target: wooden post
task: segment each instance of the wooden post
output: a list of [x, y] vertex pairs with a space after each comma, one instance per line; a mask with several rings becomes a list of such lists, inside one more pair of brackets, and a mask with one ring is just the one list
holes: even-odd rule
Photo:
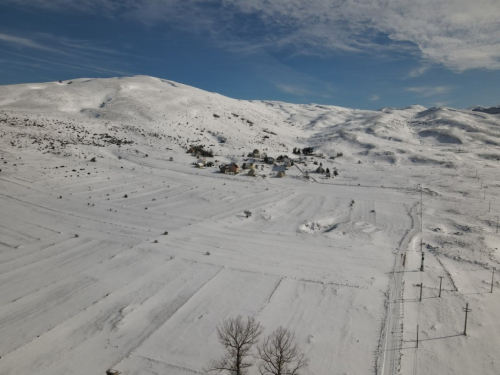
[[422, 301], [422, 296], [423, 282], [420, 284], [420, 296], [419, 301]]
[[439, 294], [439, 298], [441, 298], [441, 292], [442, 288], [441, 290], [443, 276], [438, 276], [440, 279]]
[[495, 267], [493, 267], [492, 273], [491, 288], [490, 293], [493, 293], [493, 285], [494, 279]]
[[424, 270], [424, 253], [422, 250], [421, 264], [420, 271], [423, 272]]
[[467, 322], [468, 312], [469, 312], [472, 310], [468, 308], [468, 303], [466, 303], [466, 307], [462, 309], [465, 313], [465, 317], [464, 332], [463, 334], [466, 336], [467, 334]]

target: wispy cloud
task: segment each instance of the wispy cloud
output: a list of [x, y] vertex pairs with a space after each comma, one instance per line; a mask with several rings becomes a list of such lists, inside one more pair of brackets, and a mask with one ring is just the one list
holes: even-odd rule
[[[2, 54], [15, 56], [17, 64], [22, 65], [24, 60], [26, 66], [30, 64], [28, 61], [40, 63], [44, 69], [56, 69], [56, 67], [63, 67], [67, 69], [78, 71], [88, 71], [109, 74], [129, 75], [131, 73], [117, 67], [117, 65], [122, 65], [116, 63], [115, 55], [121, 55], [122, 53], [89, 41], [77, 40], [46, 34], [34, 34], [30, 37], [23, 35], [19, 35], [0, 33], [0, 47], [3, 43]], [[31, 53], [34, 51], [44, 52], [42, 53]], [[4, 48], [8, 46], [12, 48]]]
[[422, 86], [420, 87], [408, 87], [406, 90], [414, 93], [421, 97], [428, 97], [447, 94], [448, 93], [453, 90], [453, 88], [449, 86]]
[[411, 70], [408, 76], [410, 77], [408, 78], [414, 78], [422, 76], [426, 72], [429, 70], [429, 66], [428, 65], [424, 65], [424, 66], [419, 67]]
[[48, 51], [53, 52], [60, 53], [61, 51], [44, 45], [35, 41], [34, 40], [18, 36], [0, 33], [0, 42], [7, 43], [18, 47], [27, 48], [32, 48], [40, 50]]
[[[273, 49], [280, 48], [291, 53], [318, 54], [333, 52], [344, 53], [371, 52], [394, 48], [418, 52], [420, 57], [432, 63], [439, 63], [452, 70], [459, 72], [476, 68], [500, 69], [500, 14], [497, 0], [417, 0], [400, 0], [396, 1], [376, 0], [309, 0], [306, 7], [303, 2], [296, 0], [165, 0], [161, 1], [153, 0], [4, 0], [4, 3], [27, 7], [41, 7], [58, 11], [72, 10], [105, 15], [109, 17], [121, 17], [134, 18], [146, 24], [167, 23], [174, 27], [208, 34], [221, 43], [228, 42], [230, 46], [236, 39], [246, 45]], [[415, 75], [424, 74], [424, 67], [413, 71]]]
[[381, 98], [379, 97], [381, 96], [374, 94], [370, 96], [369, 99], [371, 101], [377, 101]]
[[310, 91], [302, 87], [297, 86], [293, 85], [281, 84], [277, 84], [276, 87], [281, 91], [290, 94], [301, 96], [308, 94], [310, 94]]
[[18, 53], [3, 51], [5, 53], [20, 58], [38, 62], [46, 69], [52, 67], [52, 68], [63, 67], [70, 70], [79, 71], [83, 71], [109, 74], [109, 73], [121, 75], [129, 75], [132, 73], [122, 70], [116, 69], [103, 67], [92, 63], [81, 62], [61, 60], [56, 60], [48, 58], [40, 58]]
[[110, 48], [89, 40], [72, 39], [64, 37], [43, 33], [36, 33], [30, 36], [30, 37], [4, 33], [0, 33], [0, 43], [5, 43], [20, 48], [34, 49], [65, 55], [93, 55], [96, 53], [100, 53], [110, 55], [129, 55]]

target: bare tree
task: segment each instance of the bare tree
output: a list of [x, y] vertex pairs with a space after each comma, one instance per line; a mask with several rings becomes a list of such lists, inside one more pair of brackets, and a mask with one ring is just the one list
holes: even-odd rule
[[262, 375], [299, 375], [299, 370], [309, 365], [309, 361], [300, 350], [293, 333], [283, 327], [279, 327], [264, 340], [263, 344], [258, 347], [259, 360], [259, 370]]
[[219, 342], [225, 347], [226, 351], [225, 355], [221, 358], [217, 360], [212, 360], [205, 371], [215, 371], [232, 375], [244, 375], [248, 372], [245, 370], [253, 364], [245, 359], [250, 356], [252, 347], [257, 341], [262, 332], [262, 328], [258, 322], [252, 317], [248, 317], [245, 325], [241, 314], [238, 317], [226, 320], [220, 324], [217, 328]]

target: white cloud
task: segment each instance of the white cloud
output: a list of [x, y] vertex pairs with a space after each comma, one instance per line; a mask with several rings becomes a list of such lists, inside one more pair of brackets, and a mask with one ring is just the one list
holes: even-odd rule
[[33, 37], [29, 38], [22, 36], [0, 33], [0, 43], [6, 43], [19, 48], [27, 48], [40, 50], [69, 56], [82, 55], [86, 55], [90, 56], [96, 53], [112, 55], [127, 55], [125, 54], [103, 46], [102, 46], [90, 41], [73, 39], [41, 33], [34, 34]]
[[0, 42], [4, 42], [20, 47], [24, 47], [37, 49], [46, 51], [55, 52], [60, 52], [59, 50], [46, 46], [35, 41], [27, 38], [6, 34], [0, 33]]
[[[26, 60], [35, 61], [39, 63], [43, 63], [44, 68], [51, 67], [63, 67], [81, 71], [88, 71], [111, 74], [129, 75], [131, 73], [117, 67], [118, 64], [114, 60], [110, 68], [110, 57], [117, 57], [114, 55], [125, 55], [122, 53], [88, 41], [71, 39], [47, 34], [36, 34], [31, 38], [15, 35], [0, 33], [0, 46], [5, 45], [11, 45], [13, 49], [2, 48], [2, 52], [16, 57], [16, 64], [21, 64], [23, 63], [19, 58]], [[44, 57], [23, 54], [15, 51], [23, 51], [26, 50], [37, 50], [45, 52]], [[25, 61], [24, 64], [30, 64]]]
[[[149, 24], [167, 22], [176, 27], [197, 32], [207, 32], [220, 42], [240, 40], [250, 45], [257, 45], [269, 48], [282, 48], [295, 53], [314, 54], [335, 51], [343, 53], [379, 51], [385, 49], [412, 49], [429, 62], [438, 63], [458, 72], [476, 68], [500, 69], [500, 11], [498, 0], [393, 0], [310, 0], [305, 3], [301, 0], [165, 0], [161, 1], [149, 0], [4, 0], [4, 2], [24, 6], [33, 6], [62, 10], [69, 9], [104, 14], [114, 17], [133, 17]], [[420, 74], [418, 69], [413, 74]]]
[[301, 96], [311, 93], [306, 89], [295, 85], [280, 84], [277, 84], [276, 87], [280, 90], [286, 93]]
[[371, 101], [377, 101], [381, 98], [379, 97], [381, 96], [374, 94], [370, 96], [369, 99]]
[[415, 78], [423, 75], [428, 69], [429, 71], [429, 66], [425, 65], [411, 70], [409, 74], [409, 78]]
[[414, 93], [421, 97], [427, 97], [439, 95], [443, 95], [453, 90], [453, 88], [449, 86], [422, 86], [420, 87], [408, 87], [406, 90]]

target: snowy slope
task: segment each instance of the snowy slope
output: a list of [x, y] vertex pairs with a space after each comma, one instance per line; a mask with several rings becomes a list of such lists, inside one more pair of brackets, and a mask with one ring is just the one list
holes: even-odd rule
[[[127, 374], [199, 374], [208, 361], [222, 353], [214, 328], [224, 319], [238, 314], [255, 316], [269, 332], [282, 325], [293, 330], [311, 362], [304, 374], [496, 373], [500, 365], [495, 355], [500, 346], [495, 310], [500, 307], [490, 290], [492, 267], [499, 267], [499, 239], [496, 226], [499, 203], [500, 115], [486, 111], [415, 107], [370, 111], [312, 104], [300, 105], [277, 102], [236, 100], [167, 80], [142, 76], [125, 78], [91, 79], [0, 87], [0, 336], [0, 374], [68, 374], [102, 373], [112, 366]], [[234, 160], [241, 165], [254, 148], [271, 156], [293, 155], [299, 168], [291, 167], [284, 178], [275, 177], [280, 168], [256, 159], [258, 177], [220, 174], [217, 165]], [[185, 151], [192, 145], [204, 145], [215, 152], [215, 167], [199, 169], [191, 165], [196, 159]], [[468, 337], [461, 335], [464, 303], [471, 306]], [[316, 155], [301, 159], [291, 153], [293, 148], [314, 147]], [[319, 164], [340, 174], [333, 179], [314, 173]], [[425, 272], [420, 272], [420, 239], [425, 256]], [[442, 298], [437, 298], [440, 276], [444, 276]], [[423, 200], [422, 234], [420, 230], [421, 196]], [[417, 324], [421, 342], [415, 342]], [[314, 180], [302, 177], [306, 170]], [[423, 283], [423, 300], [418, 298]]]

